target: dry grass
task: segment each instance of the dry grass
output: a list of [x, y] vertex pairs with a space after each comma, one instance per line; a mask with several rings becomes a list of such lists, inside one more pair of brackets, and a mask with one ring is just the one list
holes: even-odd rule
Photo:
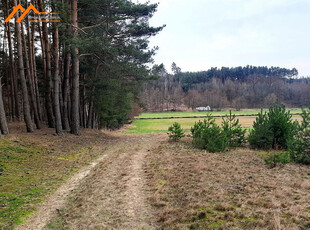
[[[44, 129], [33, 134], [20, 133], [18, 136], [14, 135], [5, 138], [26, 142], [50, 151], [42, 161], [42, 169], [40, 165], [32, 166], [40, 172], [40, 182], [35, 186], [46, 186], [45, 182], [51, 180], [54, 184], [49, 191], [51, 191], [78, 168], [100, 155], [105, 154], [106, 158], [81, 182], [79, 187], [72, 194], [66, 205], [48, 225], [50, 229], [204, 229], [298, 229], [304, 230], [310, 228], [310, 170], [309, 166], [290, 164], [271, 169], [266, 166], [259, 153], [248, 149], [240, 149], [218, 154], [213, 154], [193, 149], [187, 139], [181, 143], [168, 143], [166, 134], [140, 135], [126, 135], [119, 133], [111, 133], [107, 136], [95, 131], [84, 131], [83, 136], [79, 137], [68, 135], [61, 137], [53, 136], [53, 130]], [[83, 149], [91, 152], [86, 154]]]
[[310, 175], [309, 166], [303, 166], [291, 164], [271, 169], [265, 166], [258, 153], [247, 149], [242, 149], [220, 154], [212, 154], [198, 150], [193, 150], [188, 143], [175, 144], [164, 142], [148, 156], [149, 185], [153, 188], [153, 196], [149, 199], [157, 211], [158, 221], [164, 229], [310, 229], [310, 196], [309, 187]]

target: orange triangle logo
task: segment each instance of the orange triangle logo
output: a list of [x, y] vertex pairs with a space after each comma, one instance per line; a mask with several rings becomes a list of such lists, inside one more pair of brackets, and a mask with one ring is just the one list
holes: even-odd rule
[[37, 10], [33, 4], [29, 4], [31, 5], [26, 9], [21, 6], [21, 4], [19, 4], [19, 5], [15, 7], [14, 5], [13, 10], [10, 15], [6, 18], [5, 23], [9, 22], [15, 15], [19, 10], [23, 13], [22, 14], [16, 21], [16, 22], [21, 23], [26, 16], [27, 16], [30, 11], [32, 11], [36, 14], [60, 14], [58, 13], [41, 12], [40, 12]]

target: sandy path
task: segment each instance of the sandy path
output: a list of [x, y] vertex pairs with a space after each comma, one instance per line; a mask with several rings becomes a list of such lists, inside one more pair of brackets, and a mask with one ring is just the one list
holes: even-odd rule
[[74, 189], [76, 189], [81, 181], [89, 174], [94, 167], [95, 167], [106, 158], [106, 154], [93, 162], [88, 166], [85, 167], [67, 181], [53, 194], [44, 202], [41, 205], [35, 214], [31, 216], [31, 218], [23, 225], [17, 227], [16, 229], [31, 230], [38, 229], [43, 229], [48, 222], [53, 216], [57, 210], [61, 209], [64, 206], [66, 199]]
[[151, 153], [152, 148], [155, 148], [161, 138], [160, 135], [148, 135], [150, 136], [127, 137], [114, 151], [111, 155], [94, 170], [74, 193], [64, 212], [65, 217], [70, 229], [152, 229], [156, 228], [152, 208], [148, 203], [148, 199], [151, 195], [146, 184], [146, 179], [147, 173], [145, 169], [145, 159], [147, 154]]
[[127, 225], [129, 229], [141, 229], [145, 228], [149, 229], [153, 227], [150, 223], [150, 211], [149, 213], [150, 208], [147, 204], [146, 199], [146, 189], [147, 191], [146, 184], [145, 171], [143, 168], [145, 158], [147, 154], [147, 149], [142, 149], [133, 155], [130, 163], [128, 179], [127, 185], [127, 189], [125, 193], [126, 204], [127, 204], [126, 208], [129, 217]]
[[27, 223], [16, 229], [45, 229], [46, 224], [57, 215], [61, 215], [69, 229], [155, 229], [152, 209], [147, 201], [150, 195], [146, 183], [146, 179], [147, 173], [144, 168], [146, 155], [157, 145], [161, 138], [160, 135], [150, 135], [146, 136], [123, 136], [120, 142], [110, 147], [103, 153], [102, 157], [83, 169], [72, 177], [44, 202], [35, 214], [31, 217]]

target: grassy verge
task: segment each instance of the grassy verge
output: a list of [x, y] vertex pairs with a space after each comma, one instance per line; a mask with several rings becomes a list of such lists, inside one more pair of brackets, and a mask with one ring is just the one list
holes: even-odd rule
[[39, 146], [27, 144], [21, 141], [1, 140], [0, 143], [0, 159], [2, 168], [2, 172], [0, 178], [1, 182], [0, 193], [1, 206], [0, 213], [0, 227], [5, 228], [10, 228], [17, 224], [21, 223], [21, 218], [30, 214], [33, 210], [32, 205], [41, 201], [42, 196], [47, 190], [47, 186], [41, 186], [40, 182], [42, 170], [34, 168], [39, 165], [42, 165], [48, 155], [48, 151], [41, 148]]
[[45, 196], [53, 191], [67, 178], [75, 172], [82, 166], [89, 162], [99, 154], [93, 146], [98, 144], [100, 139], [104, 138], [103, 134], [97, 133], [86, 134], [84, 138], [89, 141], [84, 142], [81, 137], [66, 135], [62, 137], [53, 136], [50, 130], [40, 131], [40, 133], [33, 134], [13, 134], [0, 138], [0, 229], [12, 229], [23, 222], [23, 219], [34, 211], [36, 206], [43, 200]]

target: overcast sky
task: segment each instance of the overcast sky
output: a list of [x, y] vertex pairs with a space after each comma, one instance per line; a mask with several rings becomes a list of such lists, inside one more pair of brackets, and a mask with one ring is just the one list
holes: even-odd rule
[[174, 61], [184, 71], [193, 71], [206, 70], [212, 67], [218, 67], [225, 66], [229, 67], [250, 65], [277, 66], [290, 68], [295, 67], [299, 70], [300, 75], [310, 76], [310, 0], [151, 0], [152, 3], [159, 2], [158, 10], [150, 22], [155, 27], [166, 23], [166, 28], [158, 35], [151, 39], [151, 46], [160, 46], [155, 59], [156, 63], [164, 63], [168, 70]]

